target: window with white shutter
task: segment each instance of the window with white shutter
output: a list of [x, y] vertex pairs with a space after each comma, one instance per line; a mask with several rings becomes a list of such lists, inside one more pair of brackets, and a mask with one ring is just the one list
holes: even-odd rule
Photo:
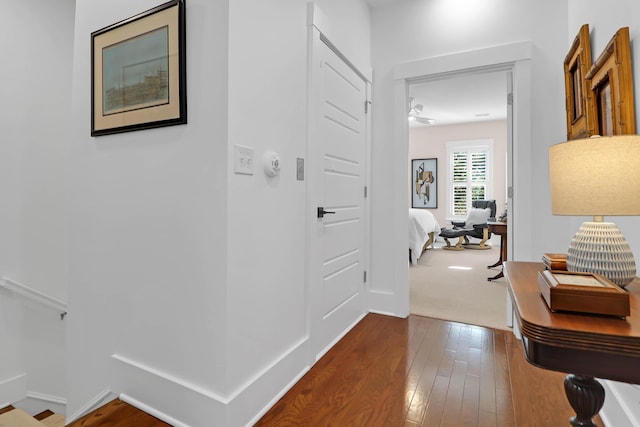
[[447, 143], [448, 163], [449, 178], [447, 195], [449, 199], [447, 204], [448, 208], [447, 216], [451, 219], [465, 219], [473, 200], [483, 200], [491, 198], [492, 188], [491, 175], [491, 162], [493, 151], [493, 140], [480, 140], [478, 141], [459, 141]]

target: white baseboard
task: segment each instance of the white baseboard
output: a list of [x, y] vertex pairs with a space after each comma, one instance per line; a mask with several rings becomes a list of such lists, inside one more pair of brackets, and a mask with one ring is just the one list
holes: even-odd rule
[[120, 400], [121, 400], [167, 423], [175, 427], [191, 427], [171, 417], [166, 414], [155, 409], [123, 393], [119, 395]]
[[310, 342], [306, 335], [293, 344], [263, 370], [255, 375], [240, 388], [233, 393], [228, 406], [227, 419], [228, 425], [239, 426], [251, 426], [282, 396], [294, 385], [305, 372], [309, 370]]
[[605, 390], [605, 401], [604, 406], [600, 413], [602, 419], [606, 426], [611, 427], [640, 427], [640, 389], [636, 386], [628, 384], [605, 380], [600, 380]]
[[110, 357], [119, 363], [114, 367], [120, 378], [117, 387], [117, 394], [129, 404], [165, 420], [171, 420], [171, 424], [182, 426], [195, 426], [206, 425], [213, 420], [224, 420], [226, 415], [226, 400], [224, 396], [189, 381], [159, 370], [140, 362], [119, 354], [114, 354]]
[[113, 354], [112, 358], [118, 362], [121, 379], [119, 394], [122, 400], [175, 426], [193, 426], [208, 425], [215, 419], [227, 425], [249, 425], [263, 415], [309, 368], [308, 364], [309, 358], [308, 338], [304, 337], [282, 353], [279, 357], [228, 395], [223, 395], [181, 378], [179, 378], [118, 354]]
[[[113, 400], [114, 397], [110, 388], [106, 388], [73, 414], [66, 417], [66, 423], [69, 424], [73, 422], [97, 408], [103, 405], [107, 402]], [[107, 398], [112, 397], [109, 399]]]
[[0, 400], [2, 407], [21, 400], [25, 398], [27, 394], [27, 373], [21, 373], [14, 376], [3, 379], [0, 379]]
[[317, 361], [321, 358], [332, 348], [356, 325], [369, 313], [365, 312], [361, 314], [350, 324], [330, 342], [327, 346], [320, 350], [320, 351], [315, 357], [315, 361]]
[[400, 316], [395, 313], [384, 311], [372, 309], [371, 310], [370, 308], [369, 313], [382, 315], [392, 317], [405, 318], [408, 316]]
[[261, 411], [257, 413], [251, 421], [246, 426], [249, 427], [253, 425], [264, 416], [269, 409], [274, 405], [310, 370], [310, 367], [307, 366], [284, 387], [270, 402], [265, 405]]
[[366, 291], [366, 298], [369, 312], [387, 315], [394, 317], [405, 318], [409, 315], [408, 300], [407, 301], [406, 314], [404, 309], [398, 307], [397, 296], [394, 292], [372, 290], [370, 289]]
[[33, 391], [27, 391], [26, 397], [29, 398], [39, 400], [56, 404], [61, 405], [67, 405], [67, 400], [63, 397], [46, 394]]

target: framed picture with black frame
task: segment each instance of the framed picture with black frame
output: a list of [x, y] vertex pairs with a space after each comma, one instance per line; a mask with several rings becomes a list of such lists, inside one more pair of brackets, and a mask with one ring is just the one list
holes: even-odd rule
[[122, 21], [91, 33], [91, 136], [97, 136], [187, 123], [186, 78], [186, 25], [184, 0], [173, 0]]
[[437, 158], [429, 158], [427, 159], [413, 159], [411, 163], [412, 171], [411, 194], [412, 192], [412, 208], [421, 208], [436, 209], [438, 206], [438, 194], [437, 189], [438, 185], [437, 176]]

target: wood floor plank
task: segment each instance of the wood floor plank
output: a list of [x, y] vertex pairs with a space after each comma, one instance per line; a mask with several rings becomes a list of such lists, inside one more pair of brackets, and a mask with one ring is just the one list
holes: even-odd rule
[[[511, 332], [413, 316], [406, 319], [389, 318], [381, 315], [369, 315], [312, 368], [256, 425], [261, 426], [355, 426], [378, 427], [415, 426], [540, 427], [568, 425], [567, 403], [562, 390], [563, 375], [535, 368], [524, 359], [520, 341], [514, 340]], [[540, 415], [542, 406], [547, 414], [561, 413], [558, 419]]]
[[479, 376], [467, 373], [465, 381], [461, 411], [460, 416], [462, 426], [478, 426], [480, 422], [479, 415], [479, 406], [480, 384]]
[[54, 415], [54, 412], [50, 410], [46, 410], [34, 415], [34, 418], [37, 420], [43, 420], [43, 419], [48, 417]]
[[478, 427], [498, 427], [497, 420], [497, 414], [494, 412], [489, 412], [481, 409], [479, 412], [479, 416]]
[[170, 425], [118, 399], [116, 399], [93, 411], [86, 416], [68, 425], [67, 427], [129, 427], [133, 426], [140, 427], [171, 427]]
[[400, 328], [403, 333], [391, 333], [376, 353], [370, 369], [376, 372], [376, 376], [363, 378], [363, 385], [361, 393], [343, 408], [340, 412], [344, 414], [344, 418], [357, 425], [369, 425], [372, 420], [378, 420], [388, 416], [387, 408], [384, 403], [395, 398], [389, 393], [390, 386], [398, 376], [402, 376], [406, 369], [406, 352], [408, 337], [404, 328]]
[[[564, 374], [539, 369], [526, 362], [521, 343], [509, 332], [414, 316], [405, 319], [369, 314], [316, 363], [310, 370], [255, 426], [312, 426], [415, 427], [419, 426], [540, 427], [568, 425], [572, 410], [564, 397], [563, 384]], [[167, 427], [165, 423], [117, 399], [68, 426], [73, 427]], [[0, 408], [0, 413], [13, 408]], [[595, 421], [603, 425], [598, 416]]]
[[16, 408], [11, 405], [8, 405], [8, 406], [1, 408], [0, 409], [0, 414], [11, 411], [12, 410]]
[[445, 401], [449, 385], [450, 378], [447, 376], [437, 376], [433, 388], [426, 410], [424, 420], [423, 418], [422, 426], [431, 427], [436, 427], [441, 425], [441, 421], [443, 417], [444, 411]]
[[432, 334], [428, 336], [425, 347], [428, 351], [425, 358], [417, 360], [415, 365], [416, 371], [421, 369], [419, 381], [409, 407], [407, 414], [407, 420], [416, 422], [420, 422], [424, 417], [425, 410], [431, 396], [434, 383], [440, 367], [441, 362], [445, 352], [444, 347], [447, 341], [449, 334], [449, 329], [446, 325], [441, 323], [431, 330]]
[[509, 368], [507, 356], [507, 350], [504, 337], [504, 332], [496, 330], [494, 342], [494, 356], [495, 364], [494, 362], [495, 371], [494, 375], [496, 379], [496, 388], [504, 390], [510, 388], [510, 383]]
[[[380, 407], [386, 415], [385, 425], [401, 425], [410, 405], [406, 402], [411, 402], [414, 397], [417, 385], [420, 377], [414, 373], [420, 366], [418, 355], [423, 343], [428, 342], [427, 338], [433, 334], [435, 330], [439, 329], [440, 324], [432, 319], [424, 318], [428, 320], [419, 331], [424, 335], [413, 334], [410, 339], [410, 343], [409, 347], [411, 352], [407, 356], [407, 362], [403, 371], [399, 370], [389, 385], [388, 392], [375, 404]], [[404, 399], [398, 399], [398, 396], [404, 396]]]
[[494, 334], [489, 331], [483, 337], [481, 353], [480, 398], [479, 406], [480, 410], [495, 414], [497, 410], [496, 401], [496, 394], [494, 346]]
[[450, 378], [445, 402], [442, 425], [444, 427], [457, 427], [461, 426], [461, 413], [463, 394], [467, 369], [467, 363], [465, 362], [455, 361], [453, 367]]
[[[261, 426], [336, 426], [391, 427], [399, 426], [542, 427], [567, 425], [572, 412], [564, 396], [563, 385], [564, 374], [539, 369], [526, 362], [520, 342], [509, 332], [414, 316], [404, 319], [371, 314], [367, 316], [314, 366], [256, 425]], [[167, 424], [116, 399], [104, 407], [73, 423], [68, 427], [163, 427]]]

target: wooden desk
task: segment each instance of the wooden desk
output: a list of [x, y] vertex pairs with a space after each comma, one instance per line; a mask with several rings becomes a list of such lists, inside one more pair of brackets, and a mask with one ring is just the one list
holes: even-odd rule
[[[501, 239], [500, 244], [500, 257], [498, 261], [492, 265], [491, 265], [486, 268], [493, 268], [503, 264], [503, 262], [507, 261], [507, 223], [501, 222], [488, 222], [489, 232], [500, 235]], [[503, 277], [503, 269], [496, 275], [487, 279], [489, 281], [495, 280], [499, 278]]]
[[640, 279], [636, 279], [626, 287], [630, 294], [631, 315], [625, 319], [597, 316], [551, 312], [540, 294], [537, 273], [545, 268], [542, 263], [520, 262], [506, 262], [504, 268], [509, 294], [513, 304], [514, 314], [521, 331], [525, 355], [528, 361], [534, 365], [542, 368], [569, 373], [565, 380], [565, 391], [569, 402], [577, 415], [569, 420], [572, 426], [595, 426], [591, 419], [600, 411], [604, 402], [604, 390], [595, 377], [640, 385], [640, 287]]

